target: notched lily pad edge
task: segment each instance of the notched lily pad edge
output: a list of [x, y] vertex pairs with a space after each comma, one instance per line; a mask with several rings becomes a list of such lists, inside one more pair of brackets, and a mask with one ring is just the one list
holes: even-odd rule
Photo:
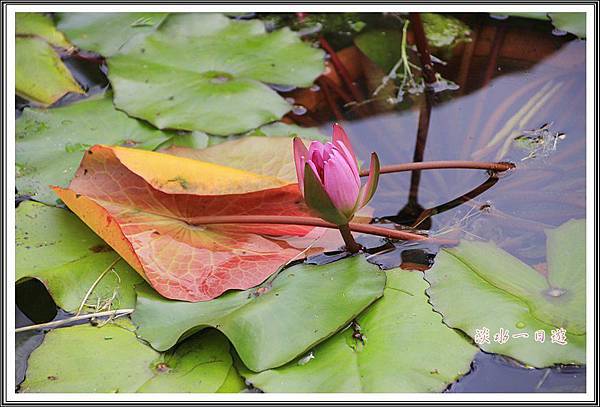
[[[586, 366], [586, 364], [566, 363], [556, 363], [550, 366], [541, 368], [529, 365], [507, 354], [495, 352], [490, 352], [483, 349], [479, 346], [469, 334], [459, 327], [450, 326], [447, 322], [446, 316], [441, 312], [437, 310], [432, 301], [432, 296], [430, 292], [432, 287], [430, 282], [425, 277], [425, 273], [423, 273], [423, 278], [429, 286], [425, 291], [425, 294], [428, 298], [428, 302], [432, 309], [432, 311], [438, 314], [442, 317], [442, 323], [459, 334], [466, 340], [478, 348], [480, 352], [491, 355], [497, 355], [510, 361], [514, 364], [526, 369], [541, 369], [556, 368], [565, 366], [580, 367]], [[529, 305], [520, 298], [505, 290], [494, 286], [495, 288], [516, 299], [530, 310], [531, 316], [542, 324], [548, 325], [548, 323], [537, 318], [533, 314]], [[461, 259], [449, 251], [445, 252], [450, 255], [482, 279], [488, 284], [493, 285], [487, 281], [484, 277], [480, 275]], [[471, 363], [471, 369], [467, 372], [457, 378], [455, 382], [462, 377], [470, 373], [474, 367]], [[581, 337], [585, 337], [586, 335], [571, 334], [570, 335]], [[449, 387], [454, 381], [447, 386]]]
[[[338, 326], [327, 335], [309, 345], [293, 358], [276, 366], [269, 367], [263, 370], [274, 369], [285, 365], [301, 356], [326, 340], [349, 327], [352, 321], [376, 302], [382, 298], [387, 280], [387, 275], [383, 269], [378, 265], [370, 263], [378, 269], [382, 274], [384, 282], [383, 288], [380, 294], [370, 302], [361, 310], [355, 313], [346, 321]], [[149, 341], [138, 335], [139, 326], [136, 321], [135, 310], [129, 317], [135, 328], [136, 337], [146, 343], [155, 350], [159, 352], [166, 352], [200, 331], [210, 328], [219, 330], [229, 341], [235, 357], [239, 358], [240, 362], [245, 364], [239, 356], [231, 338], [224, 332], [220, 330], [219, 324], [213, 325], [208, 324], [197, 326], [188, 330], [181, 334], [177, 340], [170, 348], [163, 350], [156, 349]], [[274, 274], [272, 275], [259, 285], [247, 290], [228, 290], [215, 299], [217, 299], [226, 294], [232, 292], [246, 291], [250, 297], [261, 288], [270, 285], [272, 281], [276, 279], [281, 272], [295, 265], [304, 264], [311, 266], [319, 266], [315, 264], [307, 263], [305, 258], [304, 260], [294, 261], [287, 264]], [[137, 304], [138, 287], [147, 287], [153, 290], [147, 283], [134, 284], [134, 290], [136, 294], [136, 306]], [[346, 259], [353, 256], [345, 256], [334, 261]]]

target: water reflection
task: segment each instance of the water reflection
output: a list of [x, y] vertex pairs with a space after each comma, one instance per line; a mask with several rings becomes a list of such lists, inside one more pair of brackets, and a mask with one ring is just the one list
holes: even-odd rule
[[[381, 177], [379, 189], [372, 204], [376, 216], [408, 225], [422, 216], [421, 208], [433, 208], [419, 226], [434, 233], [460, 225], [467, 234], [486, 240], [494, 240], [502, 247], [518, 256], [520, 243], [541, 248], [540, 253], [528, 250], [535, 255], [523, 261], [536, 263], [543, 259], [545, 243], [544, 228], [558, 225], [572, 218], [585, 218], [585, 70], [585, 42], [573, 41], [530, 70], [501, 76], [492, 80], [487, 88], [450, 100], [434, 100], [429, 118], [426, 102], [417, 108], [358, 119], [345, 124], [361, 159], [366, 161], [369, 151], [377, 151], [383, 164], [421, 160], [441, 160], [472, 159], [477, 152], [477, 159], [493, 161], [499, 159], [515, 162], [518, 168], [492, 184], [485, 172], [469, 170], [438, 170], [424, 171], [420, 174], [388, 174]], [[553, 123], [552, 128], [569, 136], [556, 145], [554, 153], [522, 161], [530, 153], [513, 140], [527, 130], [538, 128], [546, 123]], [[499, 143], [481, 152], [519, 111], [550, 81], [564, 84], [533, 111], [529, 110], [516, 121]], [[472, 189], [479, 195], [463, 205], [445, 204], [456, 196]], [[463, 222], [474, 207], [484, 207], [488, 210]], [[482, 111], [472, 136], [468, 135], [476, 110]], [[503, 149], [507, 150], [500, 158], [497, 154]], [[418, 140], [415, 150], [415, 133]], [[428, 131], [423, 131], [426, 121]], [[482, 105], [482, 93], [486, 97]]]

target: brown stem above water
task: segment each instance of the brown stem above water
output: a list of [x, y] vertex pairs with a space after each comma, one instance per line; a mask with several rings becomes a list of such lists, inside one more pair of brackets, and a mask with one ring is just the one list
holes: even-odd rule
[[[440, 161], [418, 162], [398, 164], [382, 166], [380, 170], [380, 174], [419, 170], [440, 169], [475, 169], [486, 170], [496, 172], [503, 172], [515, 168], [514, 163], [504, 162], [487, 162], [465, 161], [451, 161]], [[364, 177], [369, 175], [369, 170], [360, 170], [360, 176]]]
[[[338, 226], [315, 217], [291, 216], [261, 215], [234, 215], [230, 216], [204, 216], [191, 218], [186, 221], [193, 226], [216, 224], [269, 224], [292, 225], [311, 226], [338, 229]], [[441, 244], [455, 244], [456, 240], [440, 239], [436, 238], [409, 232], [375, 226], [376, 225], [357, 223], [348, 223], [349, 230], [355, 232], [375, 235], [400, 240], [427, 240]]]

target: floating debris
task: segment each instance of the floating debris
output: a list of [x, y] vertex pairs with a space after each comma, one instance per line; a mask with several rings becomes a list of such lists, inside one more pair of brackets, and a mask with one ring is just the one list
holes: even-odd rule
[[566, 139], [566, 134], [562, 132], [551, 131], [552, 123], [546, 123], [536, 129], [523, 131], [523, 134], [515, 138], [514, 139], [518, 146], [523, 148], [529, 150], [528, 155], [522, 158], [521, 161], [537, 158], [539, 156], [546, 158], [557, 149], [558, 141]]
[[294, 114], [300, 116], [306, 114], [308, 110], [307, 109], [305, 106], [299, 105], [294, 105], [292, 108], [293, 115]]
[[297, 364], [301, 366], [305, 365], [315, 358], [315, 357], [312, 351], [305, 356], [298, 360]]

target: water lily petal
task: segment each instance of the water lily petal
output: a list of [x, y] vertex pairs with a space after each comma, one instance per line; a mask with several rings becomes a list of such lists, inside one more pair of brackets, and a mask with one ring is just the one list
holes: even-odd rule
[[307, 161], [312, 161], [315, 165], [318, 174], [321, 179], [322, 177], [324, 160], [323, 159], [324, 144], [318, 141], [313, 141], [309, 146], [307, 157]]
[[349, 151], [351, 155], [355, 159], [356, 155], [353, 149], [349, 139], [345, 131], [340, 124], [334, 122], [333, 127], [333, 136], [332, 140], [334, 144], [338, 141], [342, 143], [346, 146]]
[[325, 190], [333, 203], [342, 213], [349, 217], [353, 215], [354, 208], [358, 199], [360, 184], [356, 182], [352, 173], [352, 169], [346, 160], [339, 151], [333, 150], [331, 158], [325, 163], [324, 170], [324, 182]]
[[302, 141], [299, 137], [294, 137], [293, 142], [294, 159], [295, 163], [296, 170], [300, 191], [304, 191], [303, 181], [304, 179], [304, 168], [308, 151], [306, 147]]
[[356, 182], [360, 185], [360, 177], [358, 169], [357, 161], [356, 157], [352, 156], [352, 154], [345, 144], [339, 141], [336, 141], [336, 147], [342, 154], [349, 165], [351, 169]]
[[355, 210], [357, 210], [365, 206], [372, 198], [377, 188], [380, 172], [380, 165], [379, 160], [377, 154], [373, 152], [371, 156], [369, 175], [367, 182], [361, 189]]

